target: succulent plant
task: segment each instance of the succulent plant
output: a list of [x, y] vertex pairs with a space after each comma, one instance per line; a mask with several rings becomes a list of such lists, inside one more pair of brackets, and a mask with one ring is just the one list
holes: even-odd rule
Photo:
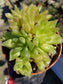
[[56, 34], [55, 25], [56, 25], [56, 21], [48, 21], [51, 16], [52, 15], [48, 15], [48, 11], [46, 10], [41, 13], [40, 12], [41, 6], [37, 6], [37, 8], [35, 5], [31, 4], [30, 6], [23, 5], [22, 9], [20, 12], [16, 6], [15, 9], [16, 10], [11, 10], [12, 14], [11, 13], [7, 13], [6, 15], [8, 19], [10, 26], [9, 31], [5, 33], [4, 32], [3, 38], [2, 38], [4, 42], [3, 41], [3, 46], [4, 46], [10, 49], [10, 59], [9, 59], [10, 61], [16, 59], [16, 62], [14, 66], [14, 70], [22, 74], [23, 75], [30, 76], [32, 72], [32, 70], [31, 61], [35, 63], [37, 66], [39, 70], [44, 71], [46, 66], [47, 67], [48, 67], [51, 61], [50, 56], [49, 58], [49, 54], [50, 54], [54, 55], [56, 52], [54, 45], [55, 45], [59, 44], [63, 42], [63, 40], [60, 36]]

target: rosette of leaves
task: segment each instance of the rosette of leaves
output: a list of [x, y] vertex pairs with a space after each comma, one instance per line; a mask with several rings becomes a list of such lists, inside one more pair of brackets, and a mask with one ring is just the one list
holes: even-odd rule
[[10, 26], [10, 28], [8, 32], [4, 33], [3, 38], [3, 46], [4, 46], [10, 49], [10, 59], [8, 60], [12, 60], [16, 59], [16, 62], [14, 66], [14, 70], [22, 74], [23, 75], [30, 76], [33, 71], [32, 72], [31, 60], [36, 64], [39, 70], [44, 71], [46, 66], [47, 67], [48, 67], [51, 61], [50, 56], [49, 58], [49, 54], [50, 54], [54, 55], [56, 51], [53, 45], [55, 45], [59, 44], [63, 42], [62, 38], [58, 35], [57, 36], [55, 28], [56, 22], [57, 21], [48, 21], [48, 19], [52, 16], [48, 15], [48, 11], [46, 10], [41, 13], [39, 13], [41, 8], [42, 7], [38, 6], [36, 8], [36, 6], [32, 4], [29, 6], [23, 5], [22, 9], [20, 12], [16, 6], [15, 9], [16, 10], [11, 10], [12, 14], [11, 13], [7, 13], [6, 15], [8, 19]]

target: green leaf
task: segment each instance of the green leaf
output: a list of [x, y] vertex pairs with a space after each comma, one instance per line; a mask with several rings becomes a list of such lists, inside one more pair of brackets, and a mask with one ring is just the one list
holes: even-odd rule
[[31, 52], [34, 47], [34, 44], [30, 41], [26, 39], [27, 46], [29, 47], [29, 48]]
[[42, 71], [45, 70], [45, 63], [44, 65], [42, 54], [39, 54], [37, 47], [36, 49], [35, 47], [31, 53], [31, 57], [34, 61], [38, 68], [38, 69]]
[[12, 27], [12, 34], [19, 37], [22, 36], [23, 36], [21, 32], [19, 31], [17, 26], [13, 26], [15, 27]]
[[4, 40], [13, 39], [11, 38], [16, 38], [18, 36], [13, 35], [12, 32], [5, 32], [3, 36], [4, 38]]
[[46, 52], [45, 53], [42, 49], [38, 48], [34, 48], [30, 55], [32, 55], [30, 57], [32, 58], [38, 67], [40, 71], [41, 69], [41, 71], [45, 70], [45, 66], [46, 67], [49, 65], [50, 61], [50, 59]]
[[14, 38], [12, 39], [8, 39], [7, 41], [3, 42], [3, 46], [10, 48], [12, 48], [16, 47], [16, 43], [18, 42], [18, 38]]
[[19, 39], [21, 43], [25, 44], [25, 38], [21, 37]]
[[17, 22], [16, 22], [12, 20], [8, 20], [8, 22], [9, 22], [11, 26], [17, 26], [18, 25]]
[[52, 54], [53, 56], [56, 52], [55, 49], [53, 45], [46, 44], [42, 44], [44, 45], [41, 45], [41, 49], [47, 52]]
[[15, 10], [19, 15], [20, 13], [19, 9], [16, 5], [15, 7]]
[[[42, 34], [40, 35], [46, 34], [44, 35], [49, 35], [50, 37], [51, 34], [55, 34], [56, 33], [55, 28], [56, 22], [52, 21], [42, 20], [39, 26], [38, 31], [39, 35]], [[53, 24], [54, 24], [54, 25], [53, 26]]]
[[27, 38], [30, 42], [32, 39], [32, 34], [30, 32], [27, 36]]
[[19, 13], [13, 10], [11, 10], [12, 13], [14, 17], [22, 18], [21, 17], [21, 15], [19, 14], [17, 14]]
[[38, 52], [42, 55], [43, 61], [45, 65], [46, 68], [49, 64], [50, 64], [51, 60], [48, 55], [47, 52], [46, 52], [39, 48], [37, 48]]
[[4, 14], [6, 15], [6, 17], [10, 19], [13, 18], [12, 14], [8, 13]]
[[38, 36], [39, 35], [35, 36], [33, 40], [33, 44], [37, 46], [39, 45], [39, 41]]
[[49, 44], [59, 44], [63, 42], [63, 39], [61, 38], [62, 37], [56, 34], [55, 34], [51, 36], [49, 41], [46, 42]]
[[30, 53], [27, 47], [24, 47], [22, 51], [21, 52], [21, 58], [25, 59], [26, 60], [30, 60]]
[[21, 32], [23, 36], [23, 37], [27, 37], [27, 33], [23, 30], [21, 30]]
[[15, 59], [19, 56], [20, 56], [20, 51], [23, 49], [21, 47], [17, 47], [13, 49], [11, 49], [10, 54], [10, 60], [14, 60]]
[[36, 65], [38, 66], [39, 70], [44, 71], [45, 69], [45, 65], [43, 61], [39, 62], [41, 61], [35, 60]]
[[16, 61], [16, 63], [14, 67], [14, 71], [15, 70], [23, 75], [30, 76], [32, 71], [31, 64], [27, 61], [22, 60], [24, 59], [19, 59], [19, 57]]
[[30, 57], [34, 59], [37, 59], [38, 53], [38, 52], [37, 48], [34, 48], [30, 54]]

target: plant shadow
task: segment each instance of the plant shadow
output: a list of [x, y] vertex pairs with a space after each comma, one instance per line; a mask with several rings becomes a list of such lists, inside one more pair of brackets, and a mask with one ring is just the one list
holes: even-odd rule
[[8, 21], [5, 15], [5, 13], [7, 13], [11, 12], [9, 8], [6, 6], [4, 6], [3, 9], [1, 19], [3, 19], [5, 23], [6, 22]]
[[5, 61], [1, 60], [0, 61], [0, 66], [3, 66], [5, 63]]
[[5, 68], [4, 73], [4, 75], [8, 75], [8, 68]]

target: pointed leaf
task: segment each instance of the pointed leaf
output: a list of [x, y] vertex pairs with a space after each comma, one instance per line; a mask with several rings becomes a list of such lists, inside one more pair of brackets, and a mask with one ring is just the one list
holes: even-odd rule
[[32, 51], [33, 47], [34, 49], [34, 45], [30, 40], [29, 42], [26, 38], [26, 42], [30, 50]]
[[21, 73], [23, 75], [30, 76], [32, 71], [31, 65], [28, 61], [24, 61], [24, 60], [18, 58], [16, 61], [16, 63], [14, 67], [14, 71], [15, 69], [16, 71]]
[[30, 58], [30, 53], [27, 47], [24, 47], [22, 51], [21, 52], [21, 58], [26, 59], [24, 60], [29, 60]]
[[18, 37], [14, 35], [10, 32], [5, 32], [3, 36], [5, 39], [3, 40], [13, 39], [11, 38], [15, 38]]
[[10, 19], [13, 18], [12, 14], [8, 13], [4, 14], [6, 15], [6, 17]]
[[3, 46], [10, 48], [12, 48], [16, 47], [16, 43], [18, 42], [18, 38], [14, 38], [12, 39], [8, 39], [7, 41], [3, 42]]
[[53, 56], [56, 52], [54, 46], [47, 44], [43, 44], [42, 46], [41, 44], [41, 49], [47, 52], [52, 54]]
[[20, 56], [20, 50], [22, 50], [22, 48], [21, 47], [17, 47], [13, 49], [11, 49], [10, 54], [10, 60], [14, 60], [15, 59], [19, 56]]
[[21, 43], [25, 44], [25, 38], [21, 37], [19, 39]]

